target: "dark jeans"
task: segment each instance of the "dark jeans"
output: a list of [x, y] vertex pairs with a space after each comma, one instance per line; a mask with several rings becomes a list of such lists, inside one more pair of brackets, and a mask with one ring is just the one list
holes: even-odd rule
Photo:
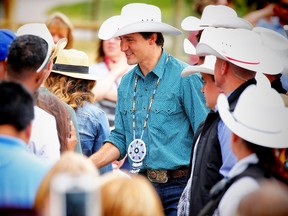
[[167, 183], [152, 183], [159, 195], [163, 205], [165, 213], [166, 216], [176, 216], [177, 214], [177, 206], [182, 193], [187, 183], [187, 177], [183, 177], [181, 178], [173, 179], [169, 179]]

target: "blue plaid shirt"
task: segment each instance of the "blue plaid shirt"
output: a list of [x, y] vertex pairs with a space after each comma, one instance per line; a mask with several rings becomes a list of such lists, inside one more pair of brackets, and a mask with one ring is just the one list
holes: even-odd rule
[[180, 75], [182, 70], [189, 65], [169, 55], [163, 50], [161, 57], [154, 69], [144, 77], [138, 65], [122, 78], [118, 91], [118, 99], [116, 108], [115, 125], [115, 129], [111, 131], [110, 137], [106, 141], [113, 143], [119, 150], [121, 154], [120, 160], [126, 155], [129, 144], [133, 140], [132, 113], [132, 105], [135, 79], [137, 74], [139, 78], [136, 93], [136, 138], [140, 138], [143, 128], [143, 126], [149, 103], [156, 85], [157, 79], [160, 78], [160, 82], [156, 92], [146, 129], [142, 138], [146, 145], [147, 153], [143, 163], [142, 169], [177, 169], [182, 166], [189, 166], [192, 141], [194, 137], [194, 133], [199, 125], [206, 117], [208, 111], [205, 105], [205, 100], [201, 91], [202, 85], [201, 74], [196, 74], [183, 78]]

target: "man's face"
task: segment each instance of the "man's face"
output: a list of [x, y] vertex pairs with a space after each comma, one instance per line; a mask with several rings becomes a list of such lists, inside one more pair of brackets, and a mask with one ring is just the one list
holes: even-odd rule
[[128, 65], [139, 64], [146, 62], [144, 61], [150, 58], [148, 57], [151, 56], [150, 48], [151, 42], [150, 44], [150, 39], [144, 39], [141, 34], [137, 33], [131, 33], [133, 34], [129, 34], [119, 37], [121, 38], [121, 42], [120, 47], [121, 47], [121, 51], [125, 53], [127, 60]]
[[206, 106], [210, 109], [214, 110], [215, 106], [216, 106], [218, 95], [221, 93], [221, 89], [219, 88], [215, 85], [214, 76], [210, 74], [202, 73], [201, 72], [203, 83], [202, 92], [204, 95], [206, 102]]

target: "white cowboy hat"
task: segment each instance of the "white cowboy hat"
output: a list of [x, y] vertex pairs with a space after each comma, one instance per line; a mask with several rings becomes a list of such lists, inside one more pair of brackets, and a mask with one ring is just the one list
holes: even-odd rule
[[183, 42], [184, 52], [191, 55], [196, 55], [196, 49], [194, 45], [188, 40], [190, 39], [185, 38]]
[[120, 36], [132, 33], [141, 32], [160, 32], [169, 34], [174, 35], [178, 35], [182, 32], [178, 29], [161, 21], [161, 10], [156, 6], [148, 4], [140, 3], [132, 3], [124, 6], [121, 11], [121, 15], [114, 16], [104, 21], [100, 28], [98, 33], [98, 37], [103, 40], [107, 40], [111, 38]]
[[208, 28], [203, 30], [200, 40], [196, 47], [196, 53], [198, 56], [209, 55], [215, 55], [216, 57], [232, 63], [238, 66], [252, 71], [265, 73], [268, 74], [276, 74], [280, 73], [283, 69], [283, 63], [276, 53], [264, 46], [259, 35], [251, 30], [241, 29], [213, 28]]
[[216, 59], [216, 57], [212, 55], [206, 55], [205, 58], [204, 63], [199, 65], [189, 66], [183, 69], [181, 73], [181, 76], [184, 77], [195, 73], [200, 72], [208, 74], [214, 75], [214, 70]]
[[209, 5], [204, 8], [204, 9], [200, 19], [196, 17], [192, 16], [189, 16], [184, 19], [181, 24], [182, 29], [189, 31], [197, 31], [202, 30], [209, 27], [216, 27], [233, 28], [237, 28], [252, 29], [253, 25], [245, 19], [239, 18], [235, 10], [234, 10], [230, 7], [222, 5]]
[[288, 109], [285, 107], [284, 102], [280, 95], [276, 90], [272, 89], [269, 80], [261, 73], [256, 74], [257, 85], [251, 85], [246, 88], [240, 96], [234, 111], [231, 111], [229, 105], [227, 98], [224, 94], [219, 94], [217, 101], [218, 110], [222, 120], [231, 131], [240, 137], [252, 143], [266, 147], [275, 148], [288, 148]]
[[64, 49], [67, 43], [67, 39], [65, 38], [59, 40], [55, 46], [53, 39], [53, 38], [47, 27], [44, 23], [29, 23], [19, 27], [16, 33], [17, 36], [26, 35], [34, 35], [40, 37], [46, 41], [48, 45], [48, 49], [46, 57], [42, 64], [37, 70], [37, 72], [40, 72], [47, 63], [49, 59], [52, 60], [56, 57], [59, 51], [59, 50]]
[[51, 72], [56, 73], [75, 78], [90, 80], [100, 80], [98, 79], [100, 78], [93, 74], [89, 74], [89, 58], [87, 54], [85, 52], [74, 49], [64, 49], [59, 51], [56, 61], [53, 65], [53, 68]]
[[[280, 73], [284, 74], [288, 74], [288, 39], [282, 35], [275, 31], [267, 28], [261, 27], [255, 27], [254, 26], [253, 31], [260, 35], [263, 45], [275, 52], [282, 61], [284, 65], [283, 69]], [[269, 60], [272, 61], [274, 61], [274, 59]]]

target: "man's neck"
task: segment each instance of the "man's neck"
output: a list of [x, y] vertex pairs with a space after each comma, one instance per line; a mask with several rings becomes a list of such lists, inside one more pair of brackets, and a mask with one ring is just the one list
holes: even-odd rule
[[145, 76], [151, 71], [154, 69], [161, 57], [162, 53], [162, 48], [158, 46], [157, 46], [148, 58], [144, 60], [140, 63], [139, 62], [139, 66], [144, 76]]

